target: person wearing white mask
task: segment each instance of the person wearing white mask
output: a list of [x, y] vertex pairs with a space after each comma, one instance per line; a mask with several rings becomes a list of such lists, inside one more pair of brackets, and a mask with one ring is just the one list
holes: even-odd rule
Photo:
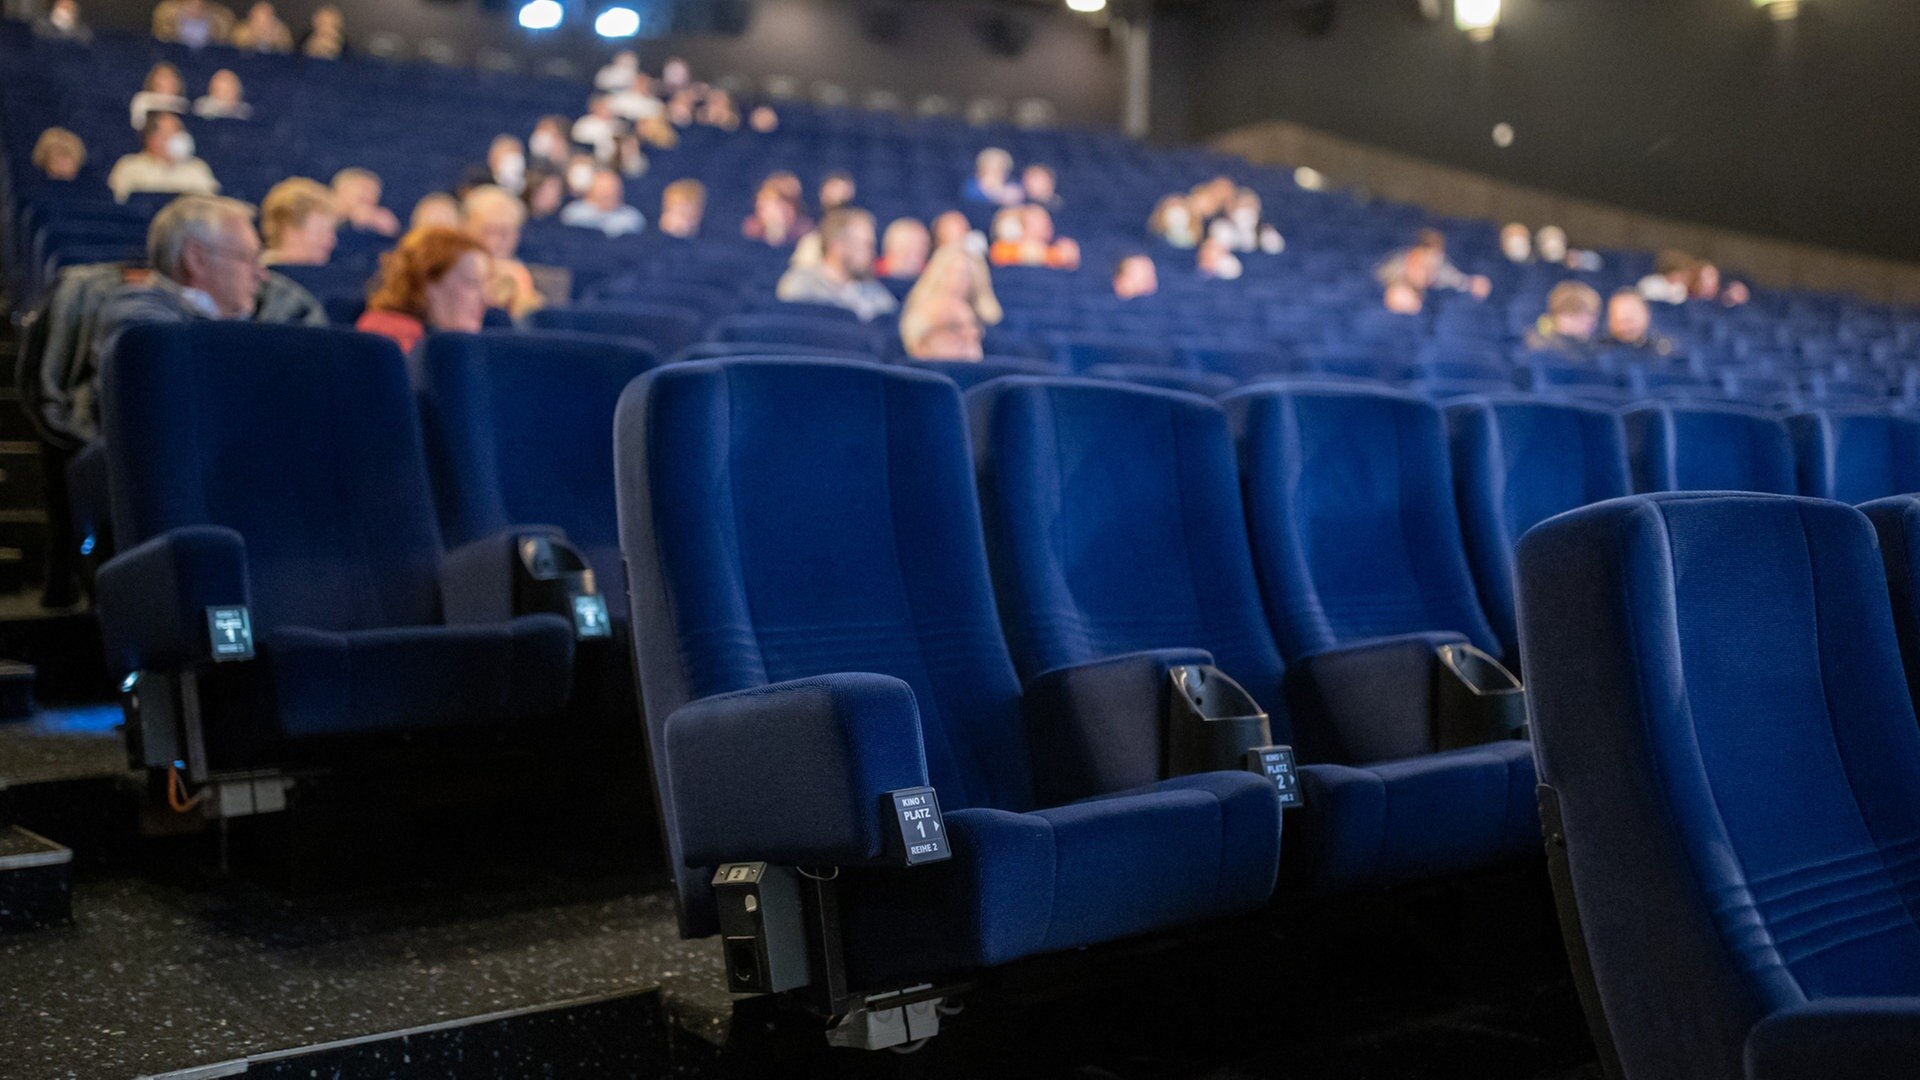
[[594, 84], [597, 89], [610, 92], [624, 89], [630, 86], [639, 70], [637, 54], [631, 50], [622, 50], [615, 53], [610, 62], [601, 68], [595, 75]]
[[1217, 280], [1234, 280], [1239, 278], [1243, 271], [1243, 264], [1223, 239], [1211, 236], [1199, 245], [1195, 266], [1202, 277]]
[[591, 155], [575, 153], [569, 161], [563, 174], [568, 194], [573, 199], [584, 198], [592, 183], [599, 166]]
[[543, 168], [554, 169], [563, 168], [570, 156], [569, 127], [564, 116], [545, 116], [538, 121], [527, 142], [527, 149], [533, 164]]
[[1499, 238], [1499, 246], [1504, 257], [1510, 262], [1516, 264], [1527, 264], [1533, 261], [1533, 242], [1531, 232], [1525, 224], [1516, 222], [1508, 224], [1502, 228]]
[[692, 82], [688, 63], [680, 57], [669, 57], [662, 66], [661, 83], [666, 93], [671, 94], [676, 93], [691, 86]]
[[626, 126], [613, 115], [610, 99], [605, 95], [597, 95], [589, 100], [587, 114], [579, 118], [572, 127], [571, 136], [573, 142], [591, 147], [596, 158], [602, 161], [611, 160], [616, 152], [617, 139]]
[[109, 173], [107, 184], [117, 202], [125, 203], [132, 194], [147, 192], [217, 194], [221, 188], [209, 166], [194, 155], [194, 145], [180, 118], [172, 113], [157, 112], [148, 116], [142, 135], [142, 151], [120, 157]]
[[1592, 272], [1601, 269], [1603, 261], [1597, 252], [1571, 248], [1565, 231], [1558, 226], [1550, 225], [1541, 227], [1534, 239], [1534, 245], [1542, 261], [1557, 265], [1562, 265], [1572, 270]]
[[1230, 202], [1226, 214], [1213, 222], [1210, 234], [1217, 232], [1233, 251], [1244, 252], [1258, 251], [1269, 254], [1277, 254], [1284, 250], [1284, 240], [1275, 226], [1263, 220], [1263, 205], [1257, 193], [1247, 188], [1238, 188]]
[[661, 115], [666, 107], [653, 90], [652, 80], [643, 72], [635, 72], [627, 87], [612, 91], [607, 95], [612, 114], [634, 124]]
[[1196, 247], [1201, 239], [1199, 226], [1185, 196], [1180, 193], [1164, 197], [1156, 208], [1149, 222], [1149, 230], [1174, 247], [1189, 249]]
[[516, 196], [525, 190], [527, 162], [524, 146], [517, 137], [503, 133], [492, 140], [484, 164], [471, 168], [463, 179], [462, 190], [484, 185], [494, 185]]

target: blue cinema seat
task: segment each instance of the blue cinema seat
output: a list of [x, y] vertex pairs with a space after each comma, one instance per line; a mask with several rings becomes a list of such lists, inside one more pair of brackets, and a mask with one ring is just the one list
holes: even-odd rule
[[[200, 674], [210, 753], [228, 765], [280, 764], [271, 754], [304, 740], [507, 724], [551, 714], [567, 702], [572, 676], [573, 628], [559, 616], [495, 617], [510, 581], [476, 568], [495, 564], [471, 553], [514, 541], [507, 533], [448, 553], [435, 520], [418, 421], [404, 360], [385, 339], [336, 330], [209, 322], [130, 328], [102, 373], [102, 412], [119, 553], [97, 574], [97, 603], [110, 666], [117, 673]], [[259, 656], [246, 663], [210, 663], [209, 608], [248, 606]]]
[[655, 366], [654, 355], [634, 345], [565, 334], [434, 334], [427, 339], [419, 363], [417, 383], [427, 457], [445, 543], [455, 547], [494, 536], [522, 522], [557, 527], [588, 561], [612, 610], [623, 606], [625, 576], [619, 550], [614, 494], [612, 423], [619, 396], [630, 381]]
[[1854, 503], [1896, 495], [1920, 492], [1920, 421], [1879, 413], [1831, 412], [1805, 412], [1785, 418], [1798, 464], [1799, 490], [1803, 494]]
[[904, 366], [919, 370], [936, 372], [946, 376], [965, 390], [988, 380], [1013, 375], [1056, 374], [1061, 372], [1058, 366], [1046, 361], [1007, 357], [988, 356], [979, 361], [902, 359], [896, 362]]
[[[686, 933], [712, 934], [716, 915], [707, 882], [715, 865], [737, 859], [838, 869], [849, 978], [868, 988], [1258, 909], [1271, 893], [1279, 855], [1279, 806], [1272, 784], [1251, 773], [1201, 774], [1059, 806], [1035, 798], [1059, 763], [1028, 752], [1029, 714], [1002, 637], [988, 573], [959, 390], [949, 379], [899, 366], [760, 358], [665, 365], [635, 382], [623, 398], [615, 424], [622, 546], [629, 563], [636, 649], [658, 783]], [[886, 792], [930, 783], [939, 793], [953, 859], [906, 869], [885, 856]]]
[[1920, 496], [1904, 494], [1872, 500], [1859, 506], [1873, 524], [1878, 536], [1894, 613], [1894, 622], [1909, 686], [1920, 703]]
[[1190, 394], [1080, 380], [1011, 378], [982, 387], [969, 395], [992, 566], [1014, 660], [1031, 691], [1095, 716], [1112, 708], [1112, 680], [1128, 678], [1151, 694], [1172, 665], [1210, 661], [1243, 686], [1268, 713], [1275, 742], [1299, 744], [1304, 805], [1288, 828], [1283, 864], [1289, 881], [1318, 892], [1439, 877], [1538, 850], [1528, 749], [1520, 742], [1433, 753], [1425, 732], [1372, 752], [1311, 730], [1318, 719], [1292, 708], [1284, 689], [1289, 673], [1262, 609], [1226, 415], [1217, 404]]
[[708, 331], [708, 340], [714, 342], [754, 342], [837, 350], [864, 355], [879, 356], [884, 349], [885, 335], [879, 327], [868, 324], [800, 315], [768, 314], [736, 314], [722, 318]]
[[698, 312], [681, 308], [647, 304], [605, 302], [589, 306], [542, 308], [528, 316], [528, 325], [535, 330], [578, 332], [626, 339], [660, 357], [669, 356], [698, 339], [702, 323]]
[[1506, 657], [1519, 656], [1513, 585], [1513, 549], [1520, 536], [1537, 523], [1567, 510], [1632, 493], [1623, 426], [1615, 413], [1596, 407], [1512, 395], [1464, 400], [1445, 408], [1451, 441], [1455, 494], [1466, 551], [1485, 613]]
[[1636, 407], [1622, 413], [1635, 490], [1642, 493], [1680, 491], [1741, 491], [1778, 494], [1797, 493], [1793, 449], [1784, 425], [1770, 415], [1743, 406], [1653, 404]]
[[1773, 495], [1696, 493], [1635, 497], [1598, 504], [1542, 523], [1521, 540], [1518, 556], [1521, 634], [1545, 804], [1564, 838], [1563, 898], [1571, 896], [1603, 1018], [1627, 1080], [1894, 1080], [1920, 1073], [1920, 730], [1910, 701], [1873, 530], [1864, 515], [1841, 504]]

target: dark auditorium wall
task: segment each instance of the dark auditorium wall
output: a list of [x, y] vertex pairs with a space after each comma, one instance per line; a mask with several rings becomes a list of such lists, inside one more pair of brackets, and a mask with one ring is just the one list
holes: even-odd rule
[[[1495, 41], [1476, 45], [1446, 22], [1425, 23], [1414, 0], [1339, 0], [1335, 22], [1325, 36], [1306, 35], [1282, 4], [1256, 0], [1203, 0], [1178, 14], [1189, 38], [1182, 49], [1162, 49], [1160, 78], [1185, 81], [1184, 108], [1155, 115], [1160, 131], [1205, 138], [1274, 118], [1505, 180], [1623, 207], [1743, 231], [1900, 259], [1920, 260], [1920, 62], [1920, 4], [1912, 0], [1806, 0], [1798, 24], [1775, 26], [1747, 0], [1509, 0]], [[1507, 151], [1495, 148], [1489, 133], [1501, 120], [1513, 124], [1517, 139]]]
[[[738, 74], [758, 79], [774, 74], [837, 82], [853, 90], [886, 89], [909, 95], [940, 93], [961, 102], [977, 95], [1010, 101], [1027, 96], [1053, 101], [1064, 121], [1108, 127], [1118, 123], [1120, 92], [1118, 56], [1107, 48], [1104, 32], [1062, 10], [1012, 7], [968, 0], [918, 0], [898, 5], [903, 12], [894, 41], [878, 41], [864, 33], [862, 11], [886, 6], [866, 0], [752, 0], [744, 34], [700, 33], [634, 43], [649, 64], [673, 53], [687, 57], [699, 75]], [[541, 56], [561, 54], [585, 63], [598, 63], [616, 47], [591, 34], [591, 16], [611, 1], [566, 0], [568, 25], [537, 36], [519, 28], [512, 19], [518, 0], [333, 0], [345, 12], [350, 39], [385, 30], [414, 39], [430, 37], [446, 40], [468, 54], [483, 45]], [[1011, 17], [1031, 33], [1017, 59], [994, 54], [981, 42], [976, 23], [989, 12]], [[94, 25], [131, 29], [145, 26], [153, 6], [152, 0], [82, 0]], [[276, 5], [299, 37], [319, 0], [281, 0]], [[703, 0], [683, 0], [679, 6], [700, 10]], [[248, 0], [227, 0], [238, 13]]]

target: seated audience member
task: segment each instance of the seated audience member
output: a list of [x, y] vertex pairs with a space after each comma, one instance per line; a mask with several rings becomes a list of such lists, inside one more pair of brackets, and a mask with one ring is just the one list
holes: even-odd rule
[[1024, 194], [1019, 184], [1010, 179], [1014, 160], [1006, 150], [995, 147], [990, 147], [980, 151], [976, 157], [974, 174], [963, 187], [962, 198], [967, 201], [988, 203], [1003, 206], [1016, 205], [1023, 201]]
[[561, 211], [560, 220], [564, 225], [598, 230], [610, 239], [642, 231], [646, 221], [639, 210], [626, 203], [624, 185], [620, 173], [603, 168], [596, 173], [587, 193], [583, 198], [569, 204]]
[[1688, 285], [1688, 298], [1728, 307], [1738, 306], [1748, 302], [1750, 295], [1748, 288], [1740, 282], [1733, 282], [1723, 285], [1719, 267], [1710, 261], [1700, 260], [1695, 263]]
[[790, 267], [776, 285], [776, 296], [783, 301], [825, 304], [846, 308], [865, 322], [896, 310], [899, 305], [893, 294], [873, 278], [876, 238], [873, 218], [865, 210], [843, 207], [827, 213], [820, 226], [821, 252], [816, 264]]
[[643, 150], [640, 137], [632, 132], [619, 137], [616, 143], [615, 159], [612, 164], [623, 177], [636, 178], [644, 175], [650, 166], [650, 162]]
[[82, 18], [77, 0], [54, 0], [48, 11], [33, 22], [32, 33], [36, 39], [47, 41], [64, 41], [80, 45], [91, 45], [93, 34]]
[[699, 235], [707, 199], [707, 190], [699, 180], [684, 178], [668, 184], [662, 193], [662, 200], [657, 226], [659, 231], [668, 236], [681, 239], [692, 239]]
[[1383, 295], [1383, 305], [1389, 312], [1400, 315], [1419, 315], [1424, 309], [1424, 291], [1404, 279], [1395, 279], [1387, 283]]
[[454, 229], [428, 228], [410, 231], [393, 250], [382, 256], [380, 271], [368, 295], [367, 308], [356, 323], [356, 329], [390, 338], [405, 352], [411, 354], [429, 331], [476, 333], [482, 329], [487, 306], [486, 293], [490, 271], [487, 251], [479, 241]]
[[566, 204], [569, 193], [563, 174], [543, 168], [534, 168], [529, 174], [525, 191], [522, 196], [529, 220], [547, 220], [555, 218]]
[[1284, 250], [1285, 242], [1277, 228], [1263, 218], [1263, 202], [1257, 193], [1248, 188], [1238, 188], [1228, 205], [1226, 213], [1215, 219], [1209, 227], [1209, 235], [1218, 237], [1232, 251], [1278, 254]]
[[125, 203], [132, 194], [151, 192], [213, 195], [219, 193], [220, 185], [205, 162], [194, 156], [192, 140], [179, 117], [173, 113], [157, 112], [149, 117], [143, 131], [141, 152], [120, 157], [110, 172], [107, 183], [117, 202]]
[[1057, 194], [1057, 178], [1052, 168], [1042, 164], [1028, 164], [1021, 172], [1021, 187], [1026, 202], [1043, 206], [1051, 212], [1059, 210], [1064, 203]]
[[222, 5], [201, 0], [162, 0], [154, 9], [152, 17], [152, 36], [159, 41], [178, 43], [194, 49], [229, 41], [234, 25], [234, 17], [231, 10]]
[[244, 101], [243, 86], [237, 74], [227, 69], [221, 69], [212, 76], [209, 82], [207, 94], [196, 100], [193, 106], [193, 114], [203, 118], [247, 120], [251, 118], [251, 106]]
[[1534, 260], [1532, 232], [1525, 224], [1516, 222], [1503, 226], [1499, 235], [1499, 244], [1502, 255], [1510, 262], [1518, 265], [1531, 264]]
[[527, 141], [527, 149], [530, 160], [530, 167], [544, 167], [550, 170], [564, 168], [571, 155], [569, 127], [564, 116], [550, 115], [540, 118]]
[[76, 179], [84, 166], [87, 154], [84, 142], [74, 133], [64, 128], [55, 127], [44, 130], [35, 143], [31, 156], [31, 164], [46, 179], [65, 182]]
[[1376, 278], [1384, 283], [1402, 279], [1423, 292], [1432, 289], [1469, 293], [1479, 299], [1485, 299], [1491, 292], [1491, 281], [1483, 276], [1465, 274], [1447, 258], [1445, 235], [1434, 229], [1422, 229], [1413, 246], [1394, 253], [1376, 269]]
[[1546, 313], [1526, 336], [1526, 345], [1530, 350], [1560, 353], [1574, 359], [1583, 359], [1591, 354], [1595, 334], [1599, 325], [1601, 303], [1599, 295], [1592, 287], [1578, 281], [1562, 281], [1548, 293]]
[[312, 16], [310, 30], [301, 44], [300, 51], [307, 57], [318, 59], [334, 60], [342, 57], [346, 49], [343, 15], [335, 5], [327, 4], [316, 9]]
[[288, 27], [278, 16], [273, 4], [265, 0], [257, 0], [248, 10], [245, 20], [235, 27], [229, 41], [237, 49], [262, 53], [290, 53], [293, 49], [292, 35]]
[[662, 117], [656, 117], [640, 121], [634, 127], [634, 134], [643, 146], [656, 149], [671, 150], [678, 146], [680, 137], [677, 129]]
[[684, 58], [672, 55], [662, 62], [660, 81], [664, 90], [669, 93], [674, 93], [697, 86], [692, 79], [690, 66]]
[[917, 300], [910, 292], [900, 320], [901, 337], [906, 354], [916, 360], [977, 361], [983, 359], [982, 328], [973, 310], [963, 299], [946, 292], [932, 292]]
[[1675, 249], [1665, 249], [1656, 254], [1654, 265], [1654, 272], [1641, 279], [1636, 287], [1644, 299], [1654, 303], [1681, 304], [1689, 298], [1694, 272], [1694, 259], [1686, 253]]
[[510, 194], [517, 196], [525, 189], [527, 162], [524, 147], [520, 139], [510, 134], [500, 134], [491, 141], [484, 164], [471, 166], [462, 178], [461, 193], [478, 186], [489, 185], [503, 189]]
[[614, 115], [631, 123], [661, 115], [664, 111], [664, 105], [653, 93], [651, 79], [644, 72], [636, 71], [625, 87], [611, 89], [608, 94], [608, 103]]
[[293, 177], [274, 185], [260, 205], [260, 230], [265, 244], [264, 265], [289, 265], [316, 266], [328, 263], [336, 244], [340, 215], [331, 188], [307, 178]]
[[696, 113], [700, 104], [699, 95], [691, 89], [683, 89], [672, 93], [665, 101], [664, 116], [673, 127], [680, 128], [690, 127], [695, 121]]
[[1578, 271], [1596, 272], [1602, 268], [1603, 260], [1597, 252], [1571, 248], [1566, 232], [1556, 225], [1548, 225], [1540, 228], [1534, 237], [1533, 246], [1541, 262], [1561, 266]]
[[715, 89], [706, 94], [695, 113], [694, 122], [700, 125], [730, 132], [738, 130], [741, 120], [731, 94], [723, 90]]
[[997, 325], [1005, 315], [992, 286], [990, 270], [985, 259], [961, 244], [937, 247], [910, 293], [944, 292], [960, 298], [970, 306], [983, 327]]
[[151, 114], [162, 112], [183, 116], [188, 113], [190, 106], [179, 71], [171, 64], [162, 62], [155, 65], [149, 72], [140, 91], [135, 94], [130, 103], [131, 126], [138, 131], [144, 129]]
[[876, 276], [892, 280], [907, 280], [917, 278], [924, 269], [930, 251], [931, 239], [926, 226], [915, 218], [899, 218], [889, 224], [883, 234], [881, 244], [881, 254], [875, 265]]
[[583, 198], [591, 186], [593, 178], [601, 166], [592, 155], [577, 153], [569, 161], [563, 174], [567, 195], [571, 198]]
[[995, 217], [996, 240], [989, 251], [989, 260], [996, 266], [1020, 265], [1045, 267], [1050, 269], [1069, 270], [1078, 268], [1080, 253], [1077, 243], [1069, 239], [1055, 239], [1050, 212], [1037, 204], [1029, 204], [1016, 208], [1007, 208]]
[[612, 160], [615, 151], [616, 141], [625, 128], [625, 124], [613, 115], [609, 99], [604, 95], [596, 95], [588, 101], [588, 112], [575, 121], [570, 133], [571, 141], [591, 148], [596, 158], [603, 161]]
[[1175, 248], [1188, 249], [1196, 248], [1202, 238], [1201, 229], [1203, 222], [1196, 218], [1187, 197], [1178, 193], [1162, 197], [1149, 219], [1148, 231]]
[[1210, 237], [1197, 248], [1196, 268], [1201, 277], [1213, 280], [1234, 280], [1239, 278], [1244, 270], [1242, 262], [1222, 238]]
[[495, 186], [481, 186], [469, 191], [462, 204], [464, 230], [481, 243], [490, 258], [487, 300], [489, 306], [502, 308], [517, 320], [545, 305], [545, 299], [539, 292], [528, 269], [516, 256], [526, 210], [519, 200], [503, 189]]
[[632, 85], [635, 76], [640, 72], [637, 54], [632, 49], [623, 49], [615, 53], [609, 62], [597, 71], [594, 78], [595, 89], [605, 92], [612, 92], [626, 89]]
[[422, 197], [416, 204], [409, 217], [408, 232], [429, 228], [448, 228], [458, 230], [463, 227], [461, 203], [450, 194], [435, 192]]
[[1154, 295], [1158, 290], [1157, 269], [1151, 257], [1143, 253], [1135, 253], [1124, 256], [1116, 265], [1112, 279], [1112, 285], [1115, 296], [1123, 301]]
[[851, 174], [843, 170], [836, 170], [824, 175], [819, 186], [819, 203], [823, 213], [852, 204], [856, 196], [856, 184]]
[[1202, 228], [1214, 218], [1227, 213], [1238, 189], [1230, 177], [1217, 176], [1195, 187], [1188, 193], [1188, 202], [1196, 221]]
[[799, 214], [794, 204], [777, 185], [770, 182], [762, 185], [756, 194], [754, 211], [743, 223], [741, 232], [744, 238], [762, 242], [774, 247], [781, 247], [797, 243], [801, 236], [811, 231], [811, 223]]
[[147, 247], [150, 272], [141, 280], [122, 285], [106, 299], [96, 317], [92, 341], [96, 366], [110, 354], [120, 332], [134, 323], [178, 323], [209, 319], [249, 319], [256, 322], [325, 325], [324, 307], [302, 287], [279, 275], [267, 272], [261, 262], [262, 248], [252, 222], [252, 209], [243, 202], [215, 196], [189, 195], [174, 200], [156, 214], [148, 229]]
[[338, 209], [345, 223], [353, 229], [390, 237], [399, 234], [399, 222], [393, 212], [381, 205], [383, 182], [377, 174], [364, 168], [350, 167], [339, 170], [333, 177], [331, 184]]
[[1670, 356], [1674, 350], [1673, 342], [1652, 327], [1650, 311], [1646, 299], [1632, 288], [1622, 288], [1611, 294], [1607, 306], [1606, 342], [1610, 345], [1640, 350], [1661, 357]]
[[985, 235], [974, 229], [965, 214], [956, 210], [949, 210], [936, 217], [932, 225], [933, 245], [936, 250], [949, 245], [959, 245], [983, 259], [990, 247]]
[[760, 105], [751, 110], [747, 119], [747, 125], [754, 132], [760, 134], [770, 134], [777, 130], [779, 126], [778, 114], [770, 106]]

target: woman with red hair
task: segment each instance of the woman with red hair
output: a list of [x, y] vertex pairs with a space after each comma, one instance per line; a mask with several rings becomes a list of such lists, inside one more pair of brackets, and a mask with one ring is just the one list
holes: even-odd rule
[[393, 250], [381, 258], [381, 270], [369, 295], [367, 308], [355, 325], [358, 330], [388, 337], [410, 354], [428, 331], [479, 332], [486, 312], [485, 287], [489, 270], [489, 256], [483, 244], [463, 232], [447, 228], [428, 227], [409, 232]]

